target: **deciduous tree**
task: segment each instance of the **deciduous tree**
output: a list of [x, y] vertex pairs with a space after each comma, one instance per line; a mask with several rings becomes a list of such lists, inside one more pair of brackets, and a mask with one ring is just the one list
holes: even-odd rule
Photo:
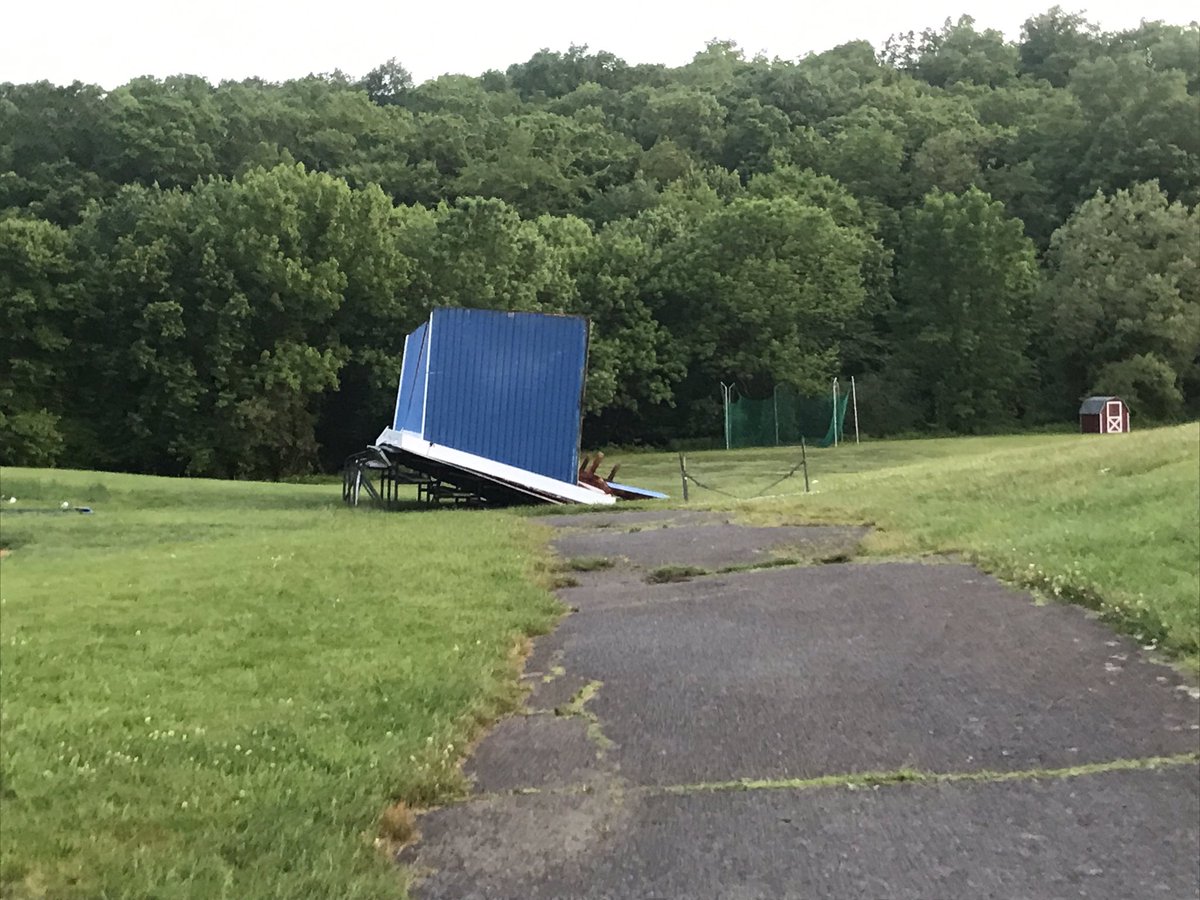
[[1007, 216], [1002, 204], [974, 188], [961, 195], [934, 192], [905, 214], [897, 272], [896, 363], [913, 375], [915, 395], [930, 425], [959, 432], [998, 430], [1012, 426], [1022, 409], [1029, 366], [1025, 356], [1029, 335], [1030, 305], [1039, 280], [1033, 245], [1024, 234], [1020, 222]]
[[1054, 234], [1047, 258], [1048, 274], [1044, 302], [1048, 312], [1049, 343], [1063, 375], [1063, 387], [1069, 401], [1086, 392], [1111, 392], [1123, 396], [1137, 412], [1155, 419], [1171, 418], [1200, 405], [1195, 392], [1200, 385], [1200, 255], [1197, 250], [1200, 227], [1196, 209], [1172, 202], [1156, 183], [1144, 183], [1108, 196], [1099, 195], [1088, 201]]
[[71, 291], [67, 233], [47, 221], [10, 218], [0, 220], [0, 460], [9, 465], [52, 465], [60, 458], [64, 443], [60, 423], [65, 396], [70, 387], [68, 330], [72, 313], [69, 297]]

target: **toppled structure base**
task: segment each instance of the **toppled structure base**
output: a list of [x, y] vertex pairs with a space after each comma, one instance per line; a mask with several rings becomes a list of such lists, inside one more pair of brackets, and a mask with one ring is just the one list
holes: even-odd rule
[[592, 472], [589, 484], [583, 480], [588, 474], [581, 470], [581, 482], [574, 485], [440, 446], [386, 428], [375, 445], [348, 459], [343, 470], [343, 501], [355, 507], [367, 501], [389, 509], [402, 503], [401, 486], [416, 486], [416, 500], [425, 504], [445, 503], [475, 507], [525, 505], [542, 503], [563, 504], [613, 505], [617, 500], [666, 499], [665, 494], [601, 479]]
[[386, 428], [371, 448], [348, 461], [344, 476], [343, 500], [357, 506], [362, 492], [383, 505], [393, 505], [399, 498], [399, 485], [417, 485], [417, 500], [431, 502], [446, 501], [461, 505], [496, 506], [540, 503], [612, 505], [617, 498], [595, 487], [565, 482], [476, 455], [426, 441], [412, 434]]

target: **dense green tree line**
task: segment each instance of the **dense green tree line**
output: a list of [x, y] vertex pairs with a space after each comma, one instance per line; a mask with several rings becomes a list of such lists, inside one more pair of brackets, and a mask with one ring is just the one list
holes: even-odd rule
[[637, 64], [575, 46], [477, 77], [446, 76], [418, 85], [395, 60], [356, 80], [338, 73], [275, 84], [254, 80], [213, 85], [195, 76], [135, 80], [110, 92], [85, 84], [0, 84], [0, 459], [8, 463], [85, 465], [167, 473], [278, 477], [330, 465], [374, 436], [388, 416], [404, 336], [439, 305], [582, 312], [594, 323], [585, 422], [590, 441], [656, 441], [718, 432], [718, 382], [736, 380], [752, 395], [783, 381], [815, 392], [836, 374], [857, 376], [871, 430], [990, 431], [1070, 418], [1083, 393], [1120, 392], [1144, 421], [1200, 413], [1200, 29], [1155, 23], [1108, 34], [1057, 7], [1029, 21], [1017, 43], [963, 18], [940, 29], [894, 37], [879, 51], [859, 41], [795, 61], [746, 57], [731, 43], [713, 42], [682, 68]]

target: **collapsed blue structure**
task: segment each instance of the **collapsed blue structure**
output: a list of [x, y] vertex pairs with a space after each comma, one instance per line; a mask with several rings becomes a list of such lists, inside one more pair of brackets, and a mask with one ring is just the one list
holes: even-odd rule
[[[356, 506], [363, 492], [387, 506], [398, 498], [399, 484], [417, 484], [418, 499], [504, 504], [533, 502], [611, 504], [616, 499], [606, 483], [589, 472], [581, 479], [579, 451], [583, 393], [588, 353], [588, 321], [578, 316], [457, 308], [434, 309], [427, 321], [406, 337], [393, 421], [367, 450], [350, 458], [344, 471], [343, 498]], [[622, 487], [623, 492], [649, 497], [663, 495]]]

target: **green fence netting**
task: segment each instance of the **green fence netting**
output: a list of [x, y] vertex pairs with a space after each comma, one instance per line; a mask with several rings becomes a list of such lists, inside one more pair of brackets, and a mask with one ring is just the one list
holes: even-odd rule
[[836, 403], [832, 392], [824, 398], [803, 397], [794, 388], [780, 384], [768, 398], [756, 399], [740, 396], [735, 387], [731, 392], [725, 406], [727, 446], [736, 448], [800, 444], [802, 438], [811, 446], [828, 447], [841, 439], [849, 395], [838, 396]]

